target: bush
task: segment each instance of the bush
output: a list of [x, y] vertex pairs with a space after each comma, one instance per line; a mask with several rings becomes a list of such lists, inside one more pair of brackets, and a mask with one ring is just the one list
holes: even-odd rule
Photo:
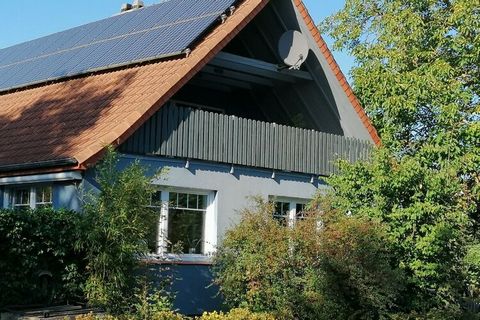
[[145, 317], [139, 314], [131, 314], [115, 316], [108, 315], [104, 316], [97, 316], [92, 313], [85, 315], [77, 316], [75, 320], [185, 320], [192, 319], [201, 320], [275, 320], [274, 316], [264, 313], [255, 313], [251, 312], [246, 309], [234, 309], [227, 313], [219, 312], [204, 313], [201, 317], [191, 318], [180, 315], [171, 311], [158, 311], [151, 314], [147, 317]]
[[142, 318], [135, 314], [119, 315], [120, 316], [105, 315], [99, 316], [92, 313], [84, 315], [77, 316], [74, 320], [186, 320], [187, 318], [173, 312], [169, 311], [162, 311], [156, 313], [152, 315], [148, 318]]
[[84, 257], [80, 252], [75, 252], [73, 244], [77, 241], [79, 220], [78, 213], [64, 210], [56, 211], [52, 209], [39, 209], [37, 210], [0, 210], [0, 288], [0, 305], [17, 304], [49, 303], [74, 299], [81, 295], [80, 285], [83, 279], [79, 276], [83, 270], [83, 261]]
[[234, 309], [227, 313], [219, 312], [205, 313], [197, 320], [276, 320], [272, 315], [265, 313], [254, 313], [246, 309]]
[[214, 269], [217, 283], [229, 307], [243, 307], [256, 312], [269, 312], [281, 319], [320, 319], [377, 318], [387, 313], [393, 306], [401, 288], [402, 278], [400, 272], [390, 266], [390, 259], [387, 249], [387, 241], [381, 224], [365, 219], [349, 217], [330, 208], [325, 208], [310, 212], [307, 219], [296, 224], [294, 228], [286, 228], [272, 218], [273, 208], [272, 204], [258, 200], [256, 208], [243, 210], [241, 222], [226, 234], [216, 256]]
[[136, 270], [139, 266], [139, 258], [148, 251], [147, 239], [151, 228], [156, 225], [157, 215], [154, 211], [148, 208], [152, 194], [151, 177], [146, 176], [146, 169], [136, 162], [122, 170], [118, 170], [118, 155], [109, 147], [104, 158], [97, 167], [97, 176], [96, 180], [100, 188], [99, 194], [88, 195], [84, 208], [82, 223], [82, 232], [83, 236], [78, 243], [78, 247], [86, 251], [88, 276], [85, 292], [90, 305], [105, 307], [109, 312], [120, 313], [127, 312], [134, 300], [133, 294], [141, 278]]

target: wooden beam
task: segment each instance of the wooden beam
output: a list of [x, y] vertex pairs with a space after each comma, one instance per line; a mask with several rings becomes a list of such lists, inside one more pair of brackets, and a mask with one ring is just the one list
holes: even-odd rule
[[246, 74], [248, 74], [273, 80], [291, 83], [295, 83], [302, 80], [305, 81], [309, 81], [314, 80], [308, 72], [298, 70], [280, 69], [277, 65], [254, 59], [244, 57], [225, 52], [221, 52], [208, 64], [211, 66], [230, 70]]

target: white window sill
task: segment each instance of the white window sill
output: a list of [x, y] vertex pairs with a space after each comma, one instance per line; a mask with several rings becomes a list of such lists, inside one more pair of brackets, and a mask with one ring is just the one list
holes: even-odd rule
[[211, 255], [194, 254], [173, 254], [168, 253], [164, 254], [148, 254], [140, 259], [148, 264], [167, 264], [190, 265], [212, 265], [213, 261]]

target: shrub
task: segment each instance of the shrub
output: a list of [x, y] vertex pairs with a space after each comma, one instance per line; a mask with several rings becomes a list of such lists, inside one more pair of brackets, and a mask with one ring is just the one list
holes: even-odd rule
[[272, 204], [257, 200], [256, 208], [243, 210], [241, 222], [235, 227], [227, 232], [215, 258], [214, 269], [217, 283], [229, 307], [244, 307], [255, 312], [269, 312], [281, 319], [322, 319], [375, 318], [382, 316], [393, 307], [402, 283], [400, 272], [390, 266], [387, 245], [388, 241], [385, 237], [382, 224], [365, 219], [349, 217], [328, 207], [310, 212], [307, 219], [296, 224], [294, 228], [286, 228], [272, 218], [273, 208]]
[[83, 270], [83, 254], [75, 252], [73, 244], [77, 241], [79, 220], [79, 215], [75, 212], [62, 210], [58, 211], [51, 209], [39, 209], [35, 210], [0, 210], [0, 288], [0, 305], [14, 304], [49, 303], [76, 298], [80, 293], [81, 279], [80, 274]]
[[97, 179], [100, 189], [99, 193], [89, 196], [84, 206], [84, 214], [82, 230], [84, 236], [78, 243], [78, 247], [86, 250], [88, 277], [86, 284], [86, 295], [90, 304], [105, 307], [109, 312], [122, 313], [131, 305], [132, 296], [138, 283], [139, 278], [136, 270], [139, 265], [138, 258], [148, 251], [147, 240], [150, 228], [156, 224], [157, 214], [148, 208], [153, 188], [150, 182], [151, 178], [146, 175], [146, 169], [136, 162], [122, 170], [118, 169], [118, 156], [110, 146], [104, 158], [97, 167]]
[[205, 313], [197, 320], [276, 320], [273, 316], [266, 313], [254, 313], [246, 309], [234, 309], [227, 313], [219, 312]]
[[184, 320], [188, 319], [183, 316], [170, 311], [161, 311], [153, 314], [147, 318], [143, 318], [136, 314], [128, 314], [115, 316], [109, 315], [103, 315], [101, 316], [91, 313], [84, 315], [75, 316], [75, 320]]

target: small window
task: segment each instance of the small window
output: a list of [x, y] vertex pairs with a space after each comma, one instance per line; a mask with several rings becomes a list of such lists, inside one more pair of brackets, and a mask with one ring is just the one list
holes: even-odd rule
[[53, 204], [52, 201], [52, 187], [50, 186], [44, 186], [42, 187], [37, 187], [36, 190], [36, 200], [35, 207], [38, 208], [51, 208]]
[[306, 204], [302, 203], [297, 203], [296, 206], [296, 213], [295, 211], [296, 216], [296, 220], [301, 220], [305, 219], [305, 212]]
[[288, 224], [289, 219], [290, 203], [288, 202], [275, 202], [275, 211], [273, 215], [274, 219], [275, 219], [282, 225], [287, 226]]
[[52, 186], [47, 185], [41, 186], [21, 187], [9, 189], [7, 190], [9, 202], [8, 202], [7, 206], [11, 208], [18, 209], [52, 208], [53, 204], [53, 195]]
[[273, 202], [275, 206], [275, 210], [273, 216], [274, 219], [278, 221], [281, 225], [286, 226], [293, 226], [296, 221], [301, 220], [305, 218], [305, 209], [309, 199], [302, 199], [278, 197], [271, 196], [270, 198]]
[[20, 189], [14, 189], [12, 193], [11, 202], [13, 208], [16, 209], [29, 209], [31, 206], [30, 195], [31, 197], [31, 192], [30, 188], [24, 188]]
[[[150, 226], [147, 237], [146, 242], [147, 240], [147, 246], [150, 252], [155, 254], [158, 250], [159, 236], [160, 230], [159, 228], [160, 224], [160, 220], [158, 222]], [[162, 191], [155, 191], [151, 196], [150, 203], [149, 207], [160, 214], [162, 206]]]

